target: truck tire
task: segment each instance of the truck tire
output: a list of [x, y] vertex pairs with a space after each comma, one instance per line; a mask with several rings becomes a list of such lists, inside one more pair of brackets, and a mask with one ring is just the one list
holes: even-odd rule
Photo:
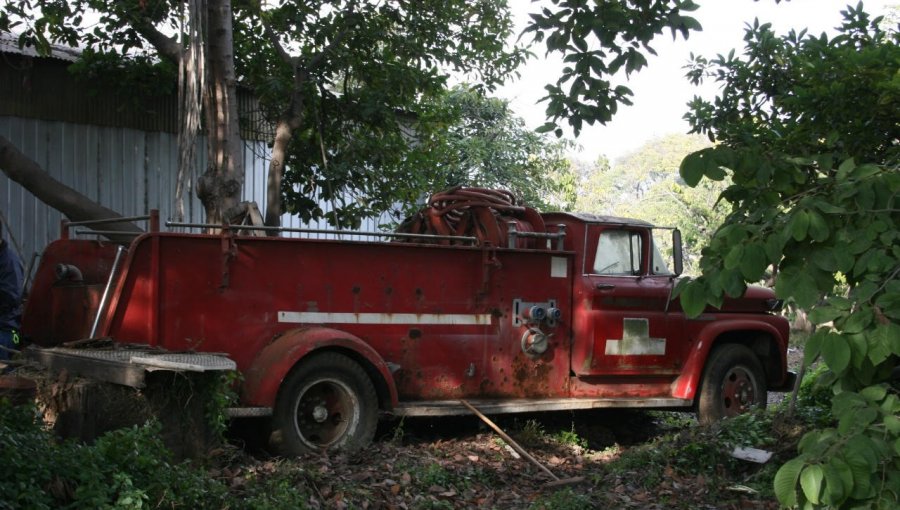
[[738, 344], [724, 344], [714, 349], [707, 361], [697, 403], [697, 413], [700, 423], [707, 424], [744, 413], [754, 406], [764, 409], [767, 401], [765, 374], [759, 359], [746, 346]]
[[373, 383], [360, 365], [344, 355], [329, 352], [312, 356], [298, 365], [285, 380], [277, 398], [274, 414], [273, 443], [282, 454], [292, 456], [325, 450], [353, 451], [366, 447], [372, 440], [376, 429], [378, 416], [377, 398]]

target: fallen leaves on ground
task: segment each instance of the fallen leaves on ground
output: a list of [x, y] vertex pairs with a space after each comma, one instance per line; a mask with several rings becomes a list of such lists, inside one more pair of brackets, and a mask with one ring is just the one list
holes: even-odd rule
[[358, 453], [310, 455], [295, 459], [261, 458], [237, 452], [231, 466], [213, 472], [225, 481], [237, 497], [253, 483], [263, 483], [267, 477], [288, 477], [296, 490], [308, 494], [307, 503], [311, 508], [419, 509], [496, 508], [600, 508], [645, 509], [689, 508], [706, 509], [774, 509], [779, 507], [773, 496], [762, 496], [721, 471], [698, 475], [685, 475], [670, 465], [665, 467], [659, 480], [648, 480], [645, 470], [613, 468], [611, 463], [622, 454], [622, 448], [606, 448], [598, 451], [560, 443], [548, 438], [538, 444], [525, 445], [525, 449], [560, 479], [581, 478], [580, 482], [547, 487], [554, 479], [524, 458], [514, 455], [494, 433], [482, 431], [477, 433], [446, 434], [436, 439], [415, 440], [408, 438], [381, 441]]

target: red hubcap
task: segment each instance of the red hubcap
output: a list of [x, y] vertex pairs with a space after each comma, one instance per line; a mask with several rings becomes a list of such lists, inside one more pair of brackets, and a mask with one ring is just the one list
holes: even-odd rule
[[722, 404], [725, 416], [732, 417], [747, 412], [751, 407], [757, 403], [757, 382], [752, 372], [742, 367], [734, 367], [727, 372], [723, 381], [722, 394]]

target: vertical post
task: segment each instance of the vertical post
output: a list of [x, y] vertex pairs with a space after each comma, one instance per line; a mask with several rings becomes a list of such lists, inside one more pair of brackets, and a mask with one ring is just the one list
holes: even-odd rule
[[159, 209], [151, 209], [150, 214], [149, 222], [149, 226], [148, 230], [151, 232], [157, 232], [160, 230]]
[[61, 220], [60, 227], [60, 239], [66, 240], [69, 239], [69, 220], [65, 218]]
[[508, 248], [515, 248], [517, 244], [517, 237], [516, 221], [507, 221], [508, 233]]
[[564, 251], [564, 243], [566, 235], [566, 224], [557, 224], [557, 251]]

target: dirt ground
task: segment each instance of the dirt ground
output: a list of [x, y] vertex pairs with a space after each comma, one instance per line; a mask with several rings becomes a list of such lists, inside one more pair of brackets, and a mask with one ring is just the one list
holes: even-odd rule
[[[311, 508], [445, 509], [468, 508], [518, 508], [576, 509], [587, 508], [656, 509], [678, 508], [717, 509], [779, 508], [774, 496], [746, 487], [758, 468], [750, 467], [740, 476], [729, 473], [721, 466], [714, 466], [707, 475], [681, 475], [674, 458], [672, 465], [617, 464], [613, 461], [663, 436], [698, 427], [691, 413], [627, 410], [596, 410], [576, 412], [544, 413], [495, 417], [496, 422], [552, 473], [552, 477], [518, 454], [475, 416], [381, 421], [374, 445], [364, 451], [349, 455], [319, 455], [284, 461], [270, 456], [261, 442], [246, 445], [247, 435], [237, 434], [236, 443], [244, 447], [231, 463], [215, 475], [227, 478], [234, 491], [241, 492], [250, 480], [262, 477], [287, 477], [309, 494], [306, 502]], [[792, 347], [788, 354], [791, 370], [799, 371], [803, 351]], [[770, 393], [769, 404], [775, 404], [790, 394]]]

